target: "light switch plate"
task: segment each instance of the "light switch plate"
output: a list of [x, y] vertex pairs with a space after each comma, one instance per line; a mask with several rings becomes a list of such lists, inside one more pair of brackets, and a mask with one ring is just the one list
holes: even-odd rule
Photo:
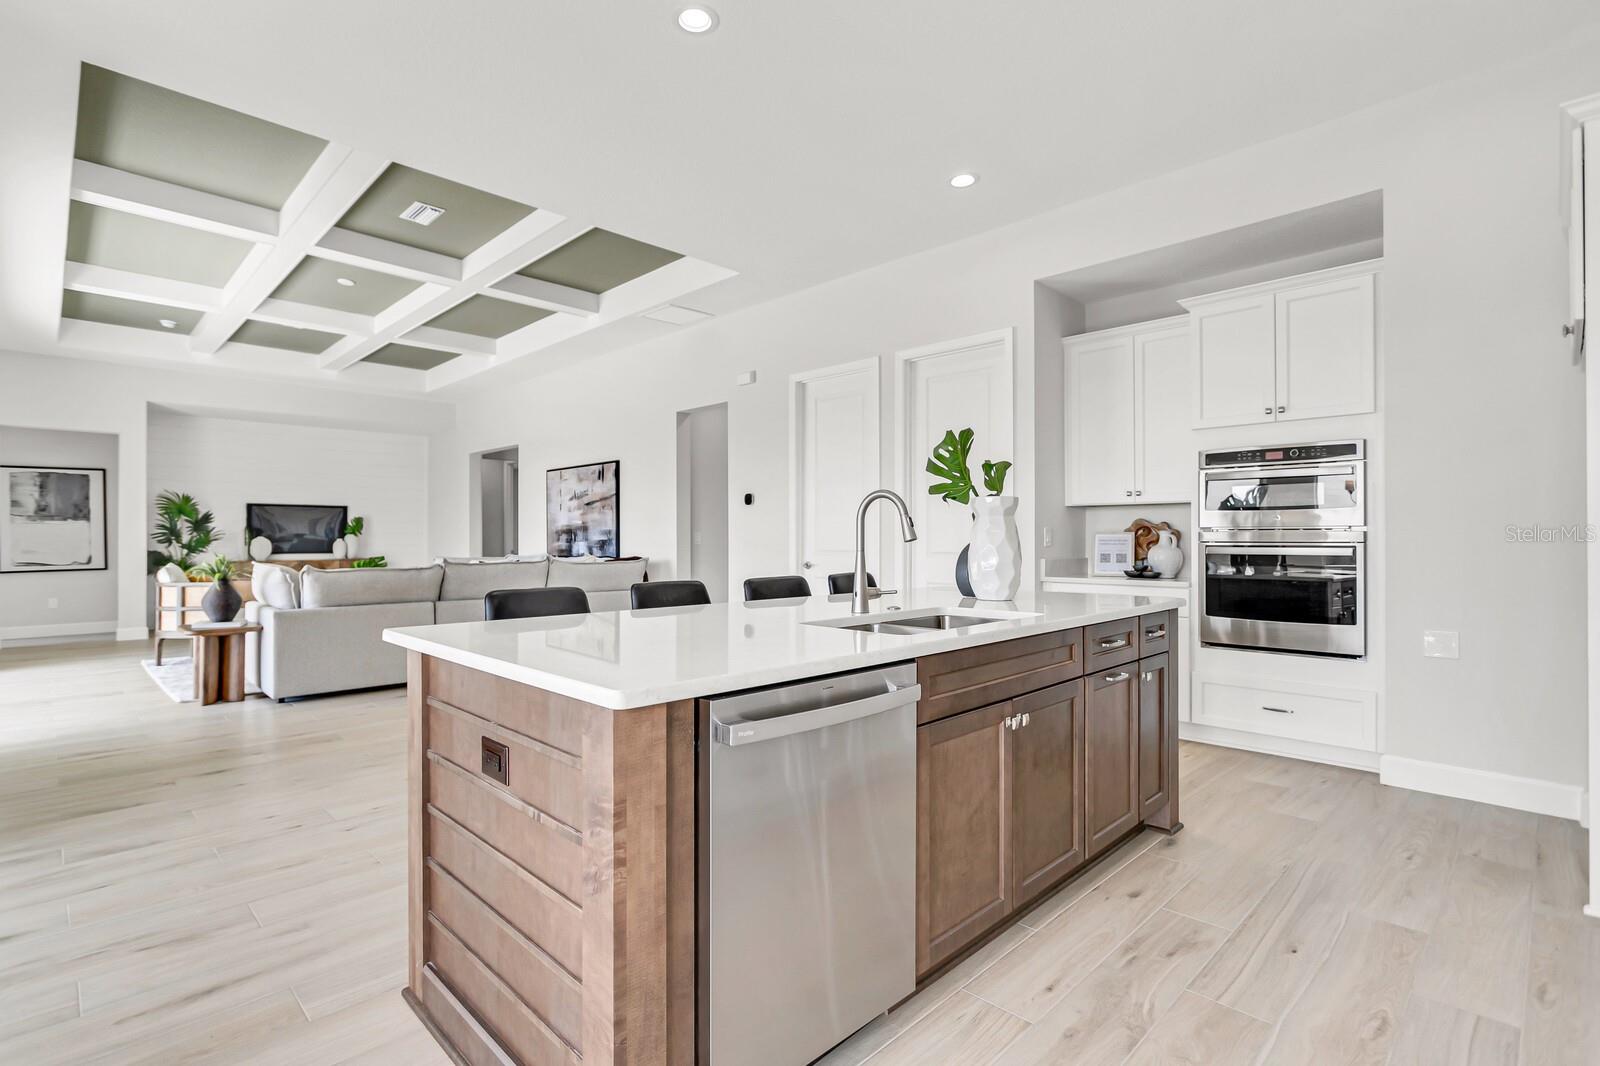
[[1437, 630], [1425, 630], [1423, 636], [1424, 656], [1429, 657], [1449, 659], [1459, 659], [1459, 635], [1457, 631]]
[[1044, 526], [1042, 534], [1042, 544], [1046, 547], [1051, 547], [1053, 540], [1053, 532], [1051, 526]]

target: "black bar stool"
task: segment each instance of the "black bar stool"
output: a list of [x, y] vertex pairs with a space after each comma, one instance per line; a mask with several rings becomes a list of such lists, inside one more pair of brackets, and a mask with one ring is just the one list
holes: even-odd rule
[[589, 613], [590, 608], [584, 590], [574, 587], [549, 587], [490, 591], [484, 598], [485, 620], [540, 617]]
[[631, 602], [633, 609], [703, 605], [711, 603], [707, 589], [702, 582], [694, 580], [647, 582], [636, 583], [631, 586]]
[[810, 586], [803, 576], [772, 576], [766, 577], [747, 578], [743, 583], [744, 597], [746, 602], [771, 599], [805, 597], [810, 596]]
[[[854, 593], [854, 572], [846, 572], [827, 575], [829, 595], [850, 594]], [[867, 584], [869, 588], [878, 588], [877, 582], [870, 571], [867, 575]]]

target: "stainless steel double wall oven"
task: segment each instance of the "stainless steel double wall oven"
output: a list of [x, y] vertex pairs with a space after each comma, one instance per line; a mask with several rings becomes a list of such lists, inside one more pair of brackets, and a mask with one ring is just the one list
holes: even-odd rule
[[1366, 655], [1366, 465], [1364, 440], [1340, 441], [1202, 452], [1200, 459], [1200, 540], [1205, 563], [1200, 593], [1201, 640], [1204, 645], [1353, 658]]

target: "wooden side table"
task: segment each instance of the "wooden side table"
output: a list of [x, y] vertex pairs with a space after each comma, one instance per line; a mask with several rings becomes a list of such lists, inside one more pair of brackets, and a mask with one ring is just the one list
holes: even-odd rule
[[184, 625], [183, 631], [194, 638], [195, 690], [196, 698], [202, 705], [243, 700], [245, 693], [245, 635], [263, 629], [259, 624], [238, 623], [226, 625]]

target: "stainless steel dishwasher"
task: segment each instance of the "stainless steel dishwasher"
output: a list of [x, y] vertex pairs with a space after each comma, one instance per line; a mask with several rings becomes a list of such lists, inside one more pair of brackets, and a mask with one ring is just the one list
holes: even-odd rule
[[912, 663], [711, 699], [701, 723], [699, 818], [699, 1036], [701, 1066], [803, 1066], [914, 990], [916, 741], [915, 705], [920, 693]]

